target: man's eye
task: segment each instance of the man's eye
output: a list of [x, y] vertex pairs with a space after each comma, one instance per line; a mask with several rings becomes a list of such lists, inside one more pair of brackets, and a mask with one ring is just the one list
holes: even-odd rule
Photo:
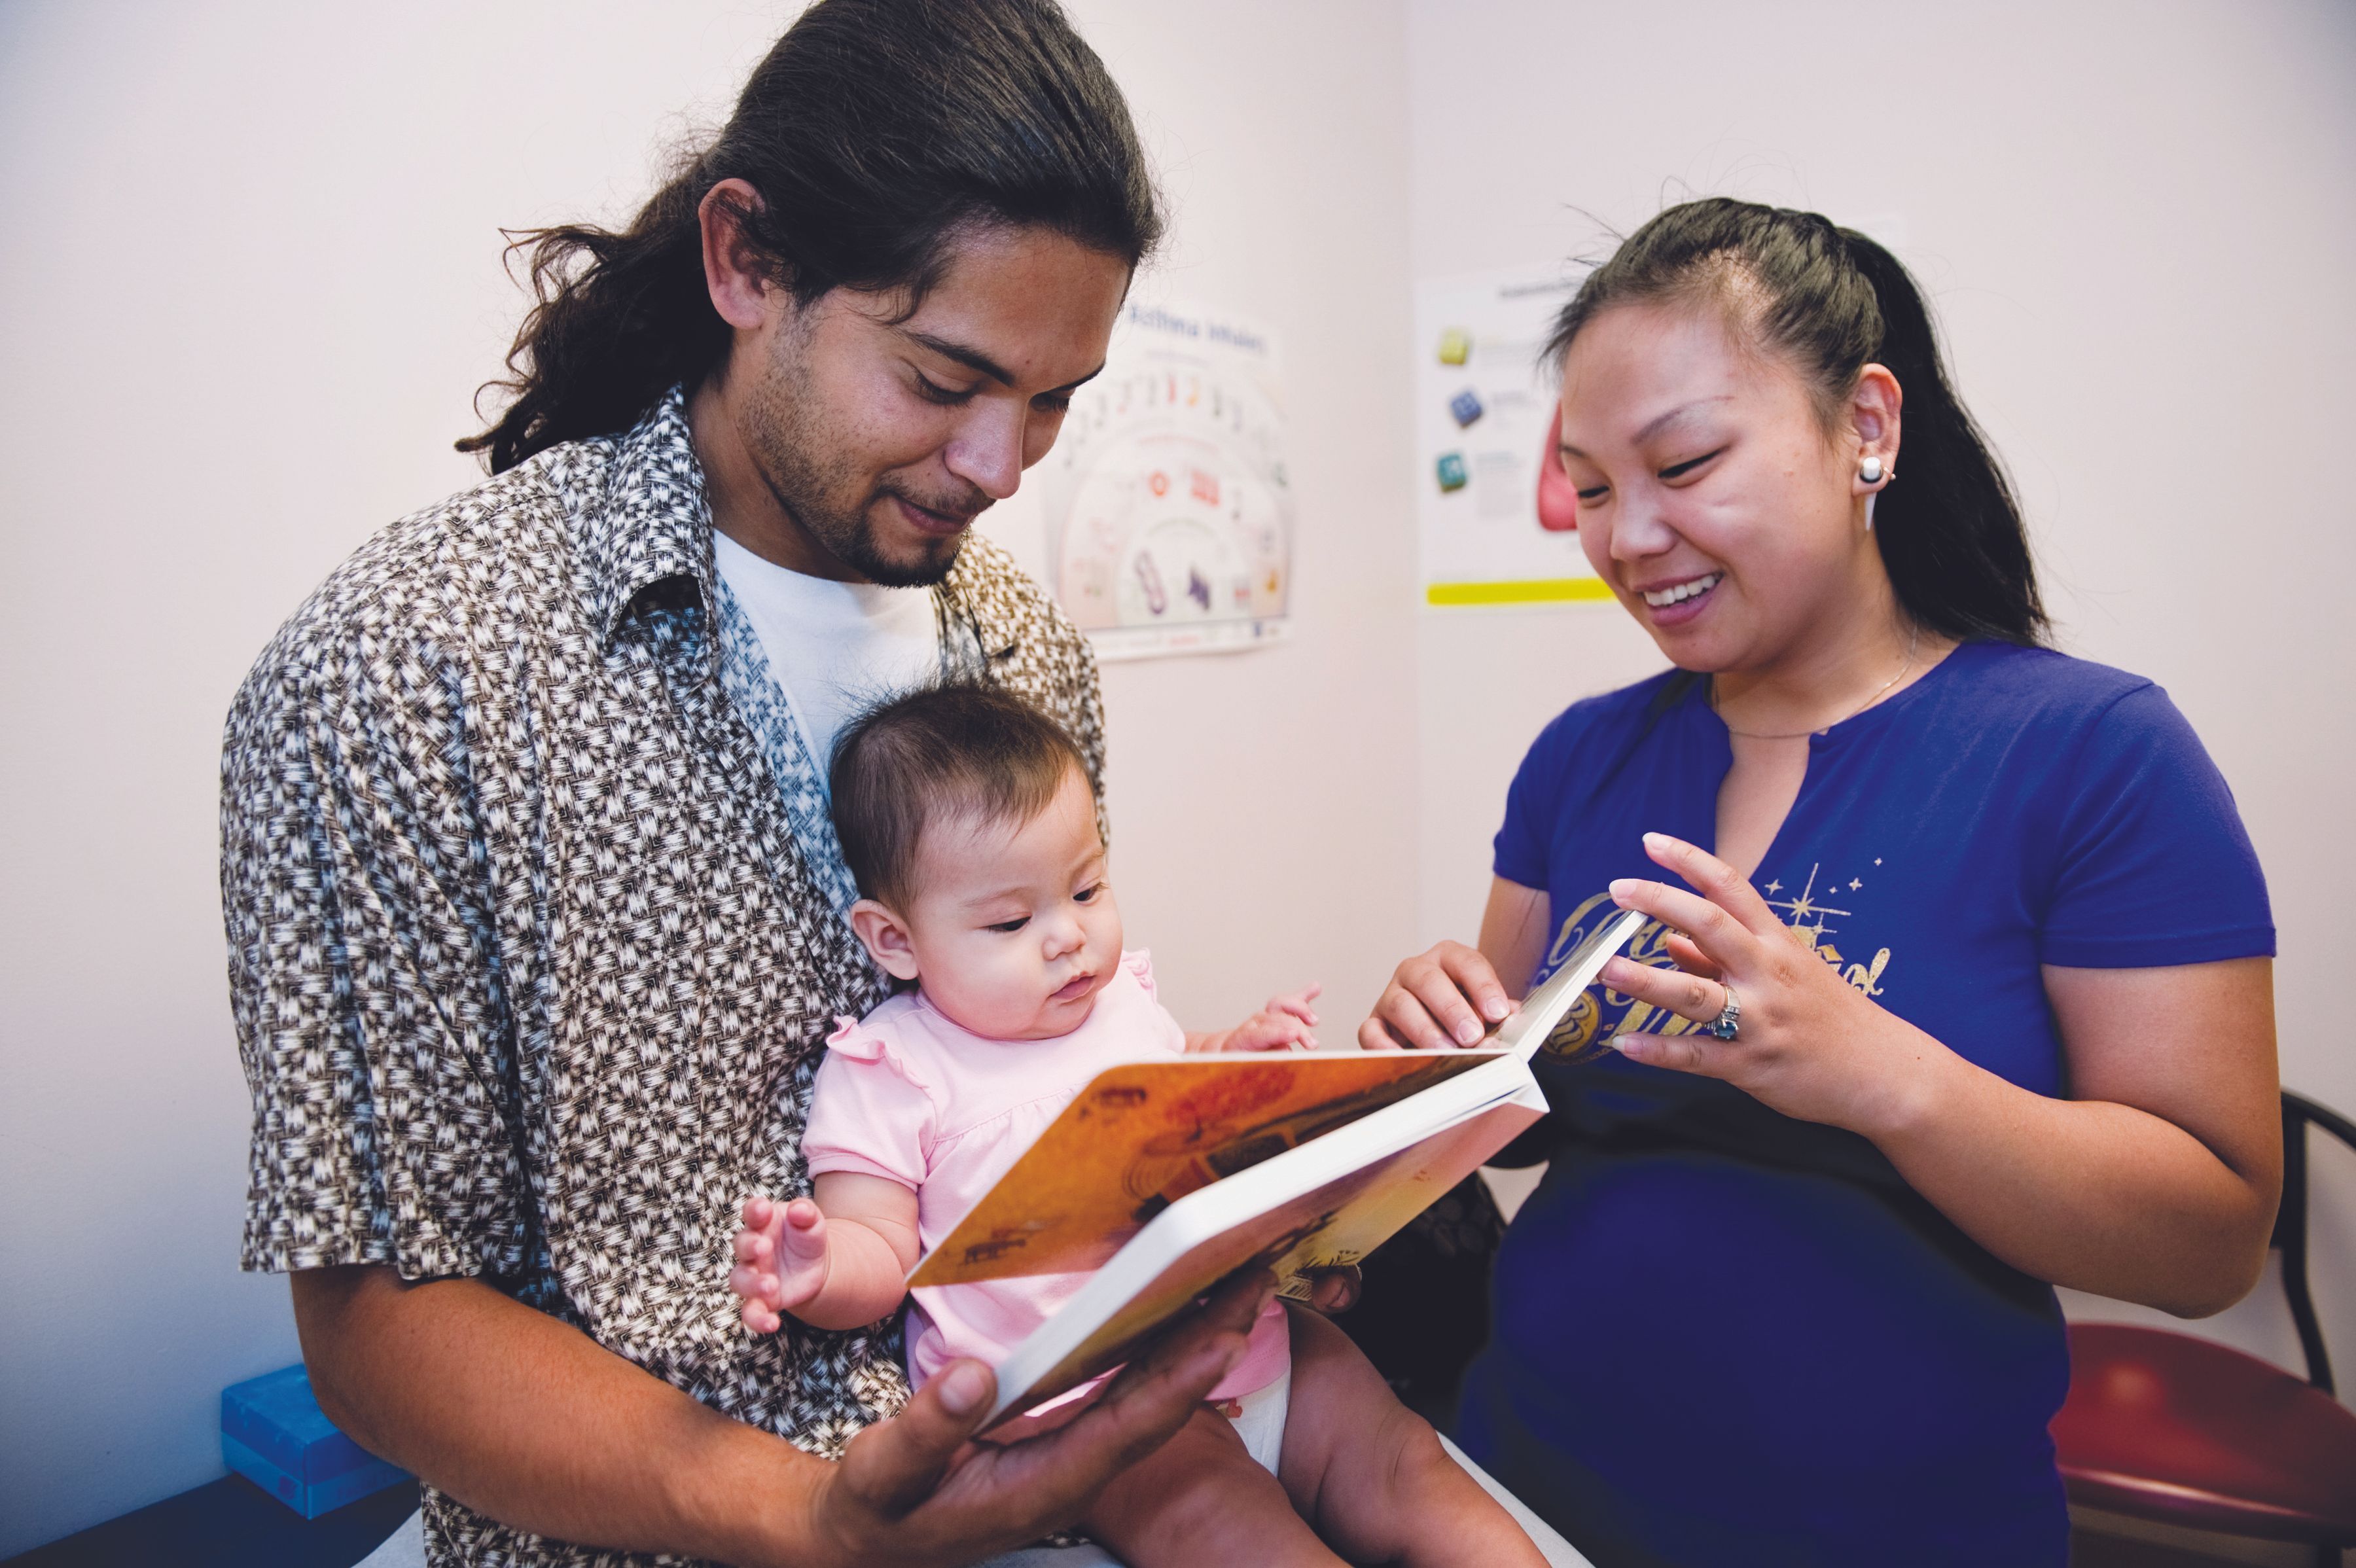
[[1028, 924], [1028, 916], [989, 925], [985, 929], [991, 931], [1007, 934], [1017, 933]]
[[1591, 506], [1599, 502], [1608, 491], [1608, 487], [1599, 486], [1589, 489], [1579, 489], [1576, 493], [1581, 506]]
[[1721, 452], [1722, 447], [1684, 462], [1672, 465], [1658, 471], [1658, 477], [1665, 480], [1672, 480], [1684, 476], [1708, 462]]
[[1043, 395], [1033, 401], [1034, 408], [1043, 413], [1055, 414], [1066, 413], [1071, 405], [1072, 398], [1071, 393], [1052, 393]]
[[942, 386], [919, 372], [915, 376], [919, 394], [927, 402], [948, 406], [958, 405], [969, 401], [977, 389], [969, 388], [959, 390]]

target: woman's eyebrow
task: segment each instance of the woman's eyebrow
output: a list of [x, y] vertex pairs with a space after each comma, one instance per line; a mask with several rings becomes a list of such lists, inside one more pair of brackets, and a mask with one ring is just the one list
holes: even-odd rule
[[1692, 401], [1671, 409], [1651, 420], [1637, 432], [1633, 439], [1635, 444], [1641, 445], [1651, 439], [1670, 424], [1708, 405], [1731, 401], [1731, 394], [1720, 394], [1714, 396]]

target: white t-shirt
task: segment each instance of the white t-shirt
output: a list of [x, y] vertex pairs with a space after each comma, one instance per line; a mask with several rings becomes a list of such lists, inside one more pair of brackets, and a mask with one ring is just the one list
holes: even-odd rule
[[868, 704], [912, 689], [937, 676], [940, 666], [939, 634], [932, 589], [834, 581], [800, 574], [765, 560], [715, 530], [715, 566], [757, 634], [774, 675], [785, 692], [821, 779], [829, 771], [835, 737], [849, 718]]

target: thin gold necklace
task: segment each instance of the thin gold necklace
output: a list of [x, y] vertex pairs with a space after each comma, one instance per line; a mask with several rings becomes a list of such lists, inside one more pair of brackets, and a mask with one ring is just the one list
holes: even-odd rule
[[[1798, 732], [1772, 733], [1740, 730], [1727, 725], [1728, 734], [1743, 738], [1779, 740], [1803, 738], [1822, 732], [1861, 714], [1872, 706], [1912, 671], [1919, 647], [1920, 628], [1919, 624], [1912, 628], [1904, 661], [1898, 671], [1855, 708], [1825, 725]], [[1710, 706], [1725, 722], [1719, 710], [1717, 686], [1713, 677], [1709, 695]]]

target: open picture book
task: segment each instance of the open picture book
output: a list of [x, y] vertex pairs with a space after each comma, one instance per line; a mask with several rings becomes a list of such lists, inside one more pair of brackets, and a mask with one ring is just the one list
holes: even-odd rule
[[1574, 1011], [1608, 959], [1644, 923], [1643, 915], [1624, 910], [1597, 930], [1476, 1049], [1215, 1054], [1120, 1065], [1099, 1073], [907, 1278], [911, 1288], [1093, 1270], [1095, 1277], [998, 1367], [999, 1399], [990, 1423], [1033, 1408], [1127, 1359], [1138, 1344], [1240, 1268], [1272, 1269], [1281, 1295], [1306, 1300], [1308, 1271], [1356, 1262], [1497, 1153], [1547, 1110], [1527, 1061]]

